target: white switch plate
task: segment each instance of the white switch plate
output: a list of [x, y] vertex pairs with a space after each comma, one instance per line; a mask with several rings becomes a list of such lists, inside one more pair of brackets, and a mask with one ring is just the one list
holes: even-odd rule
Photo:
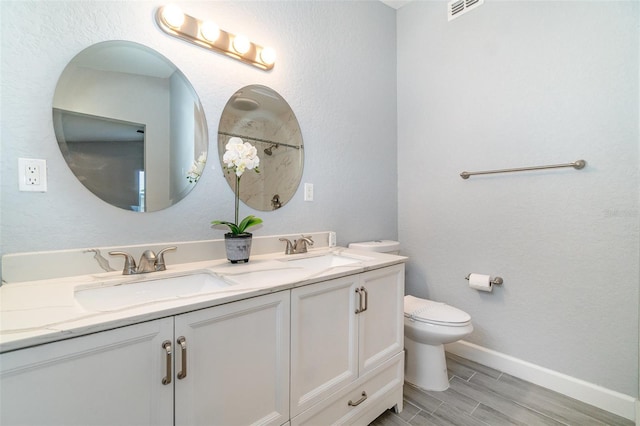
[[336, 233], [332, 231], [329, 232], [328, 245], [330, 247], [335, 247], [336, 245]]
[[314, 197], [314, 191], [313, 184], [311, 183], [305, 183], [304, 186], [304, 201], [313, 201]]
[[18, 158], [18, 169], [19, 189], [20, 191], [41, 192], [47, 192], [47, 179], [46, 160], [42, 159], [32, 159]]

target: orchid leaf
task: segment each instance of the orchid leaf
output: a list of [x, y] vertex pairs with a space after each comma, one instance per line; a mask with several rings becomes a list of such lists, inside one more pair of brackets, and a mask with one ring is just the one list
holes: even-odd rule
[[243, 233], [248, 228], [258, 224], [262, 223], [262, 219], [259, 218], [252, 215], [250, 215], [243, 219], [242, 222], [238, 225], [238, 229], [239, 233]]
[[215, 220], [217, 221], [211, 221], [212, 225], [224, 225], [228, 226], [232, 234], [237, 234], [241, 233], [238, 228], [239, 227], [232, 222], [224, 221]]
[[231, 232], [236, 235], [241, 234], [245, 232], [247, 228], [257, 225], [263, 222], [261, 219], [252, 215], [249, 215], [241, 221], [239, 226], [232, 222], [216, 220], [211, 222], [212, 225], [224, 225], [228, 226]]

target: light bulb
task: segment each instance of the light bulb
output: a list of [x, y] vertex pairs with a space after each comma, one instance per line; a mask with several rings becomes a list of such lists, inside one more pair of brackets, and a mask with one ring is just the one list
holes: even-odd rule
[[247, 52], [250, 48], [250, 43], [247, 37], [246, 37], [242, 35], [237, 35], [234, 37], [233, 44], [233, 48], [241, 55]]
[[163, 8], [162, 13], [162, 17], [165, 23], [169, 26], [173, 28], [179, 28], [183, 23], [185, 18], [183, 13], [181, 9], [177, 6], [173, 5], [168, 5]]
[[266, 47], [262, 49], [260, 53], [260, 57], [264, 64], [268, 65], [272, 65], [275, 61], [276, 57], [276, 54], [274, 49], [270, 47]]
[[214, 42], [218, 39], [220, 34], [220, 30], [219, 26], [215, 23], [210, 21], [206, 21], [201, 24], [200, 29], [201, 34], [204, 39], [210, 42]]

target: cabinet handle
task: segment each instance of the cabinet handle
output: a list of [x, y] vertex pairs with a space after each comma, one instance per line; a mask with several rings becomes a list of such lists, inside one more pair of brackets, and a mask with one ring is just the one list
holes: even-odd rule
[[[366, 289], [363, 285], [362, 287], [358, 288], [355, 290], [358, 295], [359, 299], [358, 303], [358, 307], [355, 312], [357, 314], [361, 313], [367, 310], [368, 308], [368, 294]], [[363, 305], [363, 301], [364, 299], [364, 304]], [[364, 294], [364, 298], [363, 297]]]
[[177, 374], [178, 379], [182, 379], [186, 378], [187, 374], [187, 353], [186, 340], [184, 336], [182, 336], [177, 339], [177, 343], [181, 346], [181, 371]]
[[360, 313], [364, 310], [363, 308], [362, 301], [363, 301], [361, 292], [362, 288], [363, 287], [359, 288], [356, 288], [355, 291], [358, 295], [358, 307], [355, 311], [355, 314], [359, 314]]
[[171, 343], [168, 339], [162, 343], [162, 347], [166, 352], [166, 376], [162, 380], [162, 385], [167, 385], [171, 383], [172, 377], [172, 369], [171, 365], [172, 359], [172, 348]]
[[367, 395], [365, 391], [363, 391], [361, 395], [361, 397], [358, 401], [354, 402], [350, 400], [348, 402], [348, 406], [350, 406], [354, 407], [359, 405], [367, 399]]
[[360, 311], [362, 312], [367, 310], [368, 308], [368, 292], [365, 287], [361, 287], [361, 291], [364, 295], [364, 308]]

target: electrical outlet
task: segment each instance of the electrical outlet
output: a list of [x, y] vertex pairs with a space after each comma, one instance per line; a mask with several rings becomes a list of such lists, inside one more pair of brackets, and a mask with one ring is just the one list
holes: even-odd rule
[[304, 186], [304, 201], [313, 201], [314, 197], [314, 193], [313, 184], [311, 183], [305, 183]]
[[46, 160], [42, 159], [32, 159], [18, 158], [19, 188], [20, 191], [42, 192], [47, 192], [47, 183]]
[[25, 185], [36, 185], [36, 186], [40, 185], [41, 180], [40, 179], [40, 169], [39, 165], [35, 164], [29, 164], [26, 166], [25, 181]]

